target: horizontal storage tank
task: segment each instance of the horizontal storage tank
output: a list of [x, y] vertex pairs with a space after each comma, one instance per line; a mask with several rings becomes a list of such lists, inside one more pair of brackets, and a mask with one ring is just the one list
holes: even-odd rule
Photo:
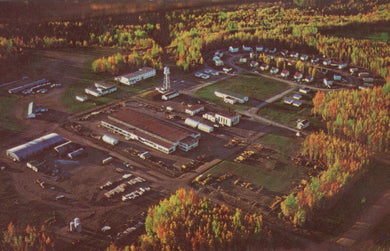
[[110, 157], [103, 159], [102, 162], [103, 165], [110, 163], [112, 160], [113, 162], [113, 157]]
[[195, 120], [190, 118], [186, 118], [185, 120], [185, 124], [194, 128], [195, 128], [201, 123]]
[[199, 123], [198, 128], [200, 130], [204, 132], [210, 133], [213, 132], [214, 128], [211, 126], [205, 124]]
[[58, 153], [60, 154], [58, 155], [62, 155], [67, 152], [72, 145], [72, 142], [70, 141], [67, 142], [62, 144], [58, 146], [54, 147], [54, 150]]
[[103, 135], [102, 140], [107, 143], [113, 145], [114, 145], [118, 144], [118, 140], [115, 138], [108, 135]]
[[76, 150], [70, 153], [69, 152], [67, 156], [71, 159], [75, 158], [75, 157], [79, 156], [84, 153], [84, 149], [82, 148], [80, 148]]

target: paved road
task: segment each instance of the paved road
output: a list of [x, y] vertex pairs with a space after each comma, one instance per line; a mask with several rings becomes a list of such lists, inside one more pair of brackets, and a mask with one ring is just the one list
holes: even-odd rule
[[274, 96], [269, 98], [266, 100], [262, 102], [256, 106], [248, 109], [248, 112], [252, 114], [257, 114], [258, 110], [264, 106], [266, 106], [266, 105], [276, 101], [280, 99], [284, 96], [296, 90], [296, 87], [292, 87], [292, 88], [286, 90]]
[[[266, 124], [270, 125], [284, 129], [291, 131], [295, 133], [300, 131], [300, 130], [275, 121], [267, 119], [258, 115], [254, 113], [252, 113], [247, 110], [248, 111], [241, 112], [241, 114], [245, 115], [256, 121]], [[304, 134], [304, 135], [308, 135], [308, 133], [304, 132], [300, 132]]]

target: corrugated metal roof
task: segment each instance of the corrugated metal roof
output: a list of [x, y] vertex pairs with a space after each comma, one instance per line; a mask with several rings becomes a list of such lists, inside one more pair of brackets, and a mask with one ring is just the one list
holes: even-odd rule
[[17, 146], [6, 151], [7, 155], [11, 157], [17, 161], [20, 161], [45, 149], [59, 143], [63, 142], [63, 138], [57, 134], [56, 133], [52, 133], [47, 135], [46, 135], [34, 140], [28, 142], [24, 144]]
[[113, 118], [119, 121], [124, 122], [127, 126], [132, 127], [138, 131], [143, 131], [151, 136], [165, 140], [171, 143], [175, 143], [185, 138], [194, 134], [194, 132], [174, 125], [162, 120], [158, 119], [137, 111], [130, 109], [124, 109], [115, 113], [108, 117], [109, 119]]

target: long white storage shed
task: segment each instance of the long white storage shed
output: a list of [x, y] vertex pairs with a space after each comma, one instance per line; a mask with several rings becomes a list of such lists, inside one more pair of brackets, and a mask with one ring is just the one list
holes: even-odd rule
[[201, 123], [199, 123], [198, 128], [199, 130], [205, 132], [209, 133], [213, 132], [214, 128], [214, 127]]
[[108, 135], [103, 135], [102, 138], [103, 141], [109, 144], [114, 145], [118, 144], [118, 139], [115, 138]]
[[186, 118], [185, 120], [185, 124], [194, 128], [196, 128], [199, 124], [201, 122], [199, 122], [195, 120], [190, 118]]
[[7, 156], [11, 157], [14, 161], [18, 161], [18, 162], [25, 159], [46, 149], [51, 147], [64, 141], [62, 137], [59, 135], [55, 133], [51, 133], [51, 134], [46, 135], [39, 138], [26, 143], [7, 150], [6, 151]]

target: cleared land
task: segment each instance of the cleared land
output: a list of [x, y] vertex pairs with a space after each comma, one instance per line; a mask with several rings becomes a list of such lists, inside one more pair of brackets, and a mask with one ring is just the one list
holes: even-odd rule
[[[259, 76], [248, 74], [240, 75], [218, 81], [213, 84], [198, 90], [195, 95], [200, 98], [206, 99], [217, 105], [225, 107], [229, 107], [229, 104], [224, 103], [222, 99], [215, 96], [213, 92], [217, 89], [223, 89], [227, 90], [244, 95], [248, 96], [250, 98], [249, 104], [252, 98], [259, 101], [267, 100], [266, 99], [275, 95], [285, 90], [289, 87], [286, 83], [281, 82], [271, 79]], [[248, 104], [247, 107], [245, 103], [244, 105], [237, 105], [234, 107], [248, 108], [252, 105]]]
[[[29, 51], [25, 61], [19, 67], [1, 78], [12, 80], [18, 79], [22, 76], [29, 76], [31, 80], [45, 78], [55, 83], [60, 83], [64, 86], [56, 93], [51, 90], [42, 97], [50, 96], [51, 101], [45, 104], [53, 109], [61, 111], [75, 113], [93, 108], [119, 99], [126, 98], [144, 91], [153, 87], [161, 82], [161, 78], [157, 77], [140, 82], [130, 87], [119, 85], [114, 81], [113, 77], [108, 74], [98, 74], [93, 72], [91, 68], [91, 63], [98, 57], [110, 55], [118, 51], [117, 49], [107, 48], [90, 48], [86, 49], [39, 50]], [[81, 103], [75, 100], [75, 95], [86, 95], [83, 90], [88, 87], [99, 81], [118, 86], [118, 91], [109, 95], [97, 98], [87, 95], [89, 99], [87, 102]], [[10, 98], [6, 97], [0, 101], [0, 109], [10, 108], [17, 98], [13, 97]], [[1, 119], [2, 127], [4, 127], [3, 122], [12, 121], [9, 119]], [[10, 126], [17, 130], [18, 126]], [[2, 113], [2, 116], [9, 116]], [[36, 94], [31, 96], [35, 98]]]
[[[382, 195], [384, 191], [390, 188], [390, 170], [387, 164], [376, 161], [374, 161], [368, 166], [369, 171], [365, 174], [363, 178], [359, 180], [344, 194], [343, 199], [338, 201], [326, 214], [316, 220], [312, 227], [312, 231], [320, 231], [324, 238], [335, 237], [345, 232], [353, 225], [360, 214], [366, 209], [373, 205]], [[379, 226], [376, 231], [380, 232], [383, 227]]]
[[388, 42], [390, 37], [390, 27], [386, 26], [381, 26], [376, 29], [366, 27], [358, 29], [340, 29], [338, 30], [336, 29], [332, 31], [326, 32], [327, 33], [332, 35], [335, 36], [347, 38], [360, 39], [367, 39], [371, 40], [376, 41]]
[[310, 121], [310, 125], [309, 130], [315, 130], [323, 128], [323, 124], [320, 120], [320, 117], [316, 117], [311, 114], [312, 106], [312, 101], [303, 100], [303, 104], [301, 107], [297, 107], [290, 105], [284, 104], [283, 99], [280, 100], [275, 102], [267, 105], [259, 109], [258, 114], [259, 115], [268, 119], [276, 121], [287, 125], [295, 128], [297, 124], [297, 119], [306, 119]]
[[304, 177], [304, 173], [302, 169], [296, 167], [291, 163], [290, 156], [295, 153], [296, 145], [295, 139], [290, 138], [286, 136], [271, 134], [267, 134], [261, 138], [256, 142], [265, 146], [265, 149], [259, 151], [256, 155], [257, 160], [248, 162], [245, 161], [240, 163], [232, 161], [232, 159], [224, 161], [214, 167], [204, 174], [211, 174], [217, 177], [225, 174], [226, 173], [230, 173], [239, 177], [244, 181], [249, 182], [259, 187], [263, 187], [270, 191], [278, 193], [285, 193], [292, 187], [294, 183], [299, 182]]
[[11, 112], [12, 108], [15, 104], [18, 99], [17, 97], [1, 97], [0, 100], [0, 134], [10, 132], [19, 132], [23, 130], [23, 126], [20, 125], [15, 118], [15, 117], [12, 116]]
[[161, 86], [163, 81], [161, 77], [157, 76], [154, 77], [149, 79], [147, 79], [142, 81], [135, 84], [131, 86], [120, 85], [118, 89], [123, 90], [130, 93], [139, 94], [144, 92], [147, 90], [154, 89], [154, 87]]

